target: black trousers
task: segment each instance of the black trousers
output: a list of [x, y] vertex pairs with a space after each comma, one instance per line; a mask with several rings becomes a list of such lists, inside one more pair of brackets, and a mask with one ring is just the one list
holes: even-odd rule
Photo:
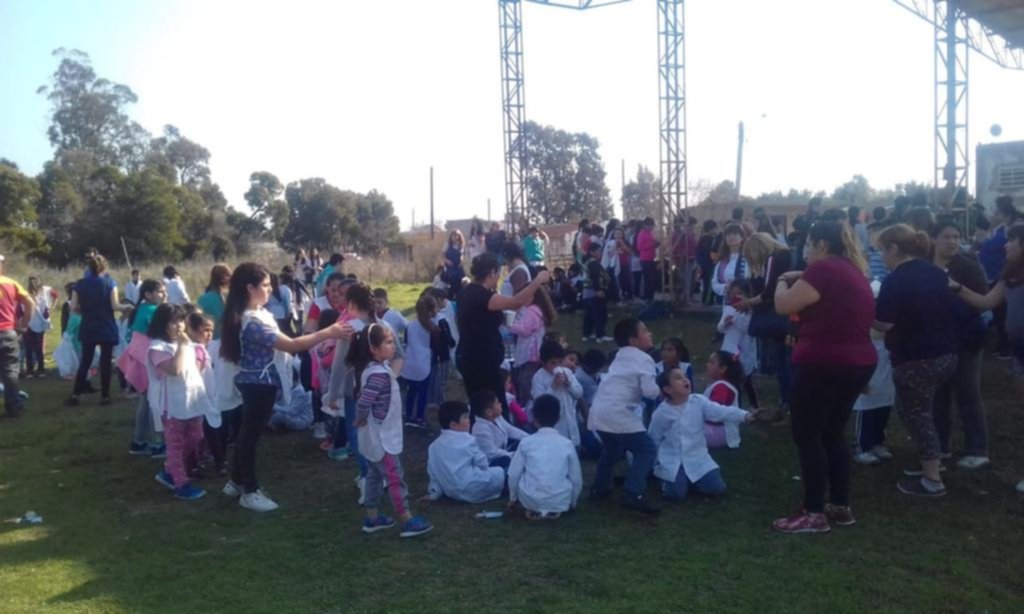
[[653, 299], [656, 288], [658, 284], [657, 265], [656, 261], [641, 261], [644, 285], [643, 292], [643, 299], [649, 301]]
[[89, 378], [89, 371], [93, 362], [97, 345], [100, 350], [100, 359], [99, 364], [101, 380], [101, 396], [105, 398], [110, 396], [110, 386], [112, 374], [112, 355], [115, 344], [90, 342], [83, 341], [81, 360], [78, 369], [73, 394], [80, 394], [87, 389]]
[[820, 513], [824, 511], [825, 494], [828, 489], [832, 504], [843, 506], [849, 505], [849, 479], [850, 449], [844, 437], [845, 427], [856, 399], [869, 381], [876, 366], [824, 365], [793, 364], [793, 387], [791, 399], [791, 424], [793, 438], [798, 450], [804, 486], [804, 507], [807, 512]]
[[226, 465], [226, 446], [237, 437], [241, 420], [242, 410], [240, 407], [233, 410], [221, 413], [222, 424], [215, 428], [210, 425], [204, 417], [203, 423], [204, 439], [218, 469]]
[[462, 375], [465, 389], [468, 396], [479, 390], [490, 390], [494, 392], [502, 406], [502, 414], [507, 420], [511, 419], [505, 395], [505, 387], [499, 364], [488, 364], [481, 361], [469, 361], [457, 356], [456, 365]]
[[238, 384], [238, 388], [243, 400], [239, 430], [234, 449], [234, 459], [231, 478], [233, 482], [242, 486], [246, 494], [259, 490], [255, 467], [256, 463], [256, 448], [271, 415], [277, 394], [277, 386], [261, 384]]

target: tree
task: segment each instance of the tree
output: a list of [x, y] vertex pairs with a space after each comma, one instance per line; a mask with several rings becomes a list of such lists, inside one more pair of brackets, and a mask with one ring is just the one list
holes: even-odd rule
[[169, 179], [181, 185], [194, 189], [199, 189], [210, 183], [210, 170], [208, 165], [211, 153], [205, 147], [182, 136], [178, 128], [172, 125], [165, 125], [163, 136], [153, 139], [150, 145], [150, 151], [147, 161], [149, 165], [154, 166]]
[[285, 188], [275, 174], [264, 171], [259, 171], [250, 174], [250, 189], [245, 193], [244, 197], [252, 212], [252, 219], [259, 223], [264, 232], [276, 241], [280, 241], [290, 220], [290, 213], [289, 204], [280, 198]]
[[660, 182], [648, 168], [642, 165], [638, 167], [636, 179], [626, 184], [623, 190], [623, 213], [625, 220], [643, 219], [647, 217], [660, 219]]
[[355, 213], [356, 221], [356, 233], [351, 244], [356, 251], [366, 254], [377, 254], [387, 246], [396, 242], [399, 238], [400, 224], [398, 217], [394, 215], [393, 203], [383, 194], [373, 190], [369, 194], [357, 196]]
[[36, 206], [41, 197], [41, 192], [36, 180], [24, 175], [14, 168], [5, 164], [0, 164], [0, 240], [13, 250], [35, 256], [43, 255], [47, 251], [45, 237], [36, 226]]
[[734, 183], [730, 180], [725, 180], [720, 182], [711, 188], [703, 200], [698, 203], [698, 205], [713, 203], [737, 203], [737, 191]]
[[46, 95], [52, 106], [52, 120], [47, 134], [59, 159], [65, 152], [80, 151], [88, 152], [96, 166], [111, 165], [127, 170], [134, 170], [142, 160], [149, 141], [149, 135], [138, 123], [131, 120], [125, 111], [126, 107], [138, 101], [136, 94], [127, 86], [98, 77], [93, 69], [88, 55], [80, 51], [60, 48], [52, 54], [62, 60], [47, 86], [42, 86], [36, 91]]
[[833, 200], [842, 201], [854, 205], [862, 205], [870, 202], [875, 199], [875, 191], [864, 176], [859, 174], [854, 176], [851, 180], [841, 185], [834, 190], [832, 196]]
[[524, 127], [527, 153], [526, 177], [528, 189], [528, 206], [530, 222], [553, 223], [562, 223], [585, 217], [592, 219], [608, 219], [611, 215], [611, 202], [605, 180], [606, 175], [598, 149], [598, 141], [585, 133], [572, 134], [549, 126], [542, 126], [529, 121]]
[[286, 249], [293, 250], [303, 247], [315, 247], [322, 250], [331, 249], [353, 236], [357, 224], [355, 215], [357, 195], [349, 191], [343, 191], [329, 184], [323, 178], [312, 178], [290, 183], [285, 190], [285, 198], [289, 211], [288, 223], [281, 236], [280, 245]]

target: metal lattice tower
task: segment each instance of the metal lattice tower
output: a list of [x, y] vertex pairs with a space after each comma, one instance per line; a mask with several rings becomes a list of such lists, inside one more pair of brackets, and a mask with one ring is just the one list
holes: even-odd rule
[[974, 10], [973, 18], [968, 9], [975, 5], [963, 0], [892, 0], [897, 4], [925, 20], [934, 27], [935, 87], [935, 188], [944, 192], [946, 206], [951, 206], [961, 189], [965, 194], [968, 186], [970, 165], [969, 144], [969, 54], [973, 51], [1005, 68], [1024, 70], [1024, 49], [1009, 45], [988, 25], [975, 19], [992, 19], [996, 13]]
[[668, 228], [672, 222], [672, 217], [687, 206], [687, 192], [685, 62], [685, 25], [684, 0], [658, 0], [659, 82], [660, 161], [661, 202], [662, 224]]
[[499, 0], [502, 74], [502, 91], [504, 127], [506, 223], [511, 231], [515, 220], [526, 215], [526, 143], [524, 131], [525, 113], [522, 25], [522, 0]]
[[[686, 128], [685, 93], [684, 0], [658, 0], [659, 67], [660, 81], [659, 93], [660, 149], [659, 175], [661, 188], [662, 223], [668, 226], [674, 213], [686, 207]], [[522, 6], [524, 2], [570, 9], [583, 10], [623, 3], [631, 0], [498, 0], [500, 17], [502, 84], [507, 219], [509, 223], [528, 216], [526, 173], [527, 165], [526, 137], [524, 130], [526, 119], [525, 109], [522, 22]]]

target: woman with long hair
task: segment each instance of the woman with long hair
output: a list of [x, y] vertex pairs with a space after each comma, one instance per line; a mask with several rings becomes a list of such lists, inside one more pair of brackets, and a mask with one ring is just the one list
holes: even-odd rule
[[711, 283], [713, 291], [721, 300], [725, 295], [729, 287], [734, 280], [747, 278], [747, 264], [743, 256], [743, 246], [746, 236], [742, 225], [737, 223], [728, 223], [723, 230], [723, 239], [718, 254], [718, 258]]
[[457, 229], [453, 229], [449, 234], [445, 250], [442, 256], [444, 267], [444, 278], [449, 287], [449, 297], [453, 298], [462, 285], [462, 281], [465, 276], [465, 271], [462, 263], [465, 250], [465, 240], [463, 234]]
[[774, 297], [779, 278], [791, 269], [792, 257], [790, 251], [768, 233], [756, 232], [744, 242], [743, 256], [749, 267], [753, 293], [750, 298], [740, 301], [736, 308], [741, 311], [752, 311], [749, 334], [770, 347], [765, 349], [772, 352], [772, 362], [778, 380], [780, 409], [784, 412], [788, 409], [791, 385], [790, 349], [786, 342], [788, 331], [788, 318], [776, 312], [774, 305]]
[[898, 483], [899, 490], [907, 495], [936, 498], [947, 494], [941, 475], [941, 446], [935, 424], [933, 409], [936, 392], [956, 371], [958, 344], [954, 297], [948, 290], [949, 280], [946, 273], [929, 261], [930, 241], [928, 235], [905, 224], [896, 224], [883, 231], [876, 240], [890, 273], [882, 283], [876, 304], [875, 329], [886, 333], [886, 346], [890, 353], [899, 414], [917, 446], [921, 461], [920, 468], [907, 469], [904, 473], [911, 478]]
[[247, 262], [239, 265], [232, 274], [224, 312], [220, 356], [237, 370], [233, 380], [224, 385], [234, 384], [242, 398], [241, 423], [235, 445], [231, 479], [223, 488], [225, 495], [240, 497], [240, 506], [256, 511], [270, 511], [279, 507], [260, 489], [255, 470], [257, 446], [277, 399], [290, 402], [292, 371], [288, 355], [308, 350], [318, 343], [329, 338], [349, 338], [353, 329], [345, 323], [338, 323], [319, 331], [292, 339], [281, 333], [274, 318], [264, 307], [271, 293], [270, 273], [258, 263]]
[[[830, 531], [830, 522], [845, 526], [855, 523], [849, 500], [849, 475], [850, 453], [844, 434], [855, 400], [868, 382], [877, 364], [877, 355], [869, 335], [874, 318], [874, 297], [866, 276], [866, 264], [857, 241], [847, 224], [839, 222], [818, 222], [809, 228], [806, 253], [808, 268], [803, 272], [790, 272], [779, 276], [774, 298], [775, 311], [786, 316], [799, 314], [800, 328], [791, 359], [793, 376], [790, 406], [792, 434], [800, 459], [804, 499], [801, 509], [792, 515], [772, 522], [774, 530], [787, 533], [821, 533]], [[830, 504], [825, 503], [826, 489], [830, 496]]]
[[[225, 302], [228, 292], [232, 272], [230, 267], [223, 263], [217, 263], [211, 268], [209, 281], [203, 294], [198, 298], [197, 303], [202, 310], [214, 320], [214, 330], [213, 337], [215, 341], [220, 339], [222, 320]], [[215, 347], [210, 351], [216, 351]]]

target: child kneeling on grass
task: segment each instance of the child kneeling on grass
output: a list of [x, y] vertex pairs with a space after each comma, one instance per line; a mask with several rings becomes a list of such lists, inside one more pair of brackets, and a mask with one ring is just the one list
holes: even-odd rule
[[397, 380], [388, 363], [395, 355], [396, 341], [389, 327], [373, 322], [356, 335], [348, 352], [347, 360], [354, 370], [357, 383], [356, 421], [358, 452], [368, 462], [363, 501], [365, 516], [362, 527], [363, 532], [372, 533], [393, 527], [395, 523], [393, 519], [379, 513], [378, 504], [385, 480], [394, 511], [402, 522], [400, 537], [414, 537], [428, 532], [434, 527], [422, 517], [412, 515], [409, 509], [407, 488], [404, 482], [400, 458], [403, 448], [402, 402]]
[[665, 398], [653, 414], [648, 433], [658, 449], [653, 474], [664, 482], [662, 491], [665, 498], [672, 501], [682, 501], [691, 489], [705, 495], [714, 496], [724, 494], [726, 486], [721, 477], [720, 469], [710, 456], [704, 430], [706, 421], [737, 423], [753, 421], [755, 415], [734, 406], [728, 406], [713, 402], [703, 395], [692, 394], [690, 381], [681, 369], [671, 368], [659, 375], [657, 383]]
[[490, 465], [507, 469], [512, 459], [512, 453], [519, 442], [528, 436], [526, 432], [510, 424], [502, 415], [502, 405], [492, 390], [478, 390], [470, 395], [470, 403], [475, 419], [471, 432], [477, 443], [486, 456]]
[[492, 466], [470, 431], [470, 409], [465, 403], [457, 401], [447, 401], [438, 408], [438, 419], [442, 429], [440, 436], [429, 446], [427, 467], [429, 477], [428, 500], [439, 500], [443, 495], [461, 502], [480, 503], [501, 497], [505, 482], [505, 471], [502, 467]]
[[148, 328], [149, 346], [146, 361], [146, 367], [149, 379], [147, 391], [150, 405], [157, 411], [164, 429], [167, 451], [165, 468], [154, 477], [160, 483], [174, 490], [177, 499], [194, 500], [204, 496], [206, 491], [191, 485], [190, 476], [198, 471], [198, 455], [203, 439], [203, 417], [208, 416], [216, 422], [219, 417], [207, 395], [203, 378], [199, 368], [195, 347], [186, 332], [186, 311], [182, 306], [165, 303], [156, 308]]
[[520, 503], [525, 510], [527, 518], [532, 520], [545, 519], [555, 519], [576, 506], [583, 485], [580, 465], [574, 444], [554, 428], [561, 418], [562, 410], [560, 401], [551, 395], [541, 395], [534, 400], [533, 412], [538, 431], [522, 440], [512, 460], [508, 476], [509, 498], [509, 509]]

